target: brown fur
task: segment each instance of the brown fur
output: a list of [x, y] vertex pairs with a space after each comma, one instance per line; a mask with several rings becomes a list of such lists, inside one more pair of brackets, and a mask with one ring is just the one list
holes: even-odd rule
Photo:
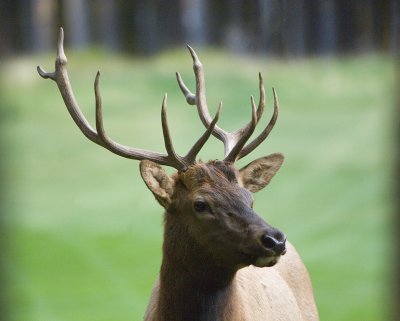
[[[287, 245], [287, 253], [276, 266], [259, 268], [252, 266], [247, 256], [243, 256], [243, 251], [261, 256], [260, 233], [266, 232], [276, 236], [279, 231], [269, 225], [252, 211], [252, 196], [246, 188], [253, 185], [252, 190], [258, 190], [265, 186], [279, 168], [283, 159], [275, 155], [255, 161], [239, 171], [231, 164], [217, 161], [195, 164], [169, 178], [159, 166], [147, 161], [142, 162], [141, 170], [144, 180], [161, 204], [166, 208], [163, 250], [163, 259], [159, 278], [154, 288], [145, 316], [145, 321], [265, 321], [292, 320], [313, 321], [318, 319], [310, 281], [306, 270], [297, 253], [291, 245]], [[209, 212], [196, 213], [193, 209], [193, 202], [198, 199], [205, 200], [210, 207]]]

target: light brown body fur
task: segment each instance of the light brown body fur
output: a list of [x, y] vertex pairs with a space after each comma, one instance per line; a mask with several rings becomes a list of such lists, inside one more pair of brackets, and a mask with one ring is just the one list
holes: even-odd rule
[[[319, 320], [312, 289], [311, 283], [306, 269], [295, 249], [290, 243], [287, 243], [288, 250], [285, 256], [282, 257], [277, 265], [269, 268], [259, 268], [251, 266], [240, 269], [236, 274], [232, 285], [236, 290], [236, 295], [232, 297], [230, 304], [235, 310], [227, 313], [214, 321], [310, 321]], [[159, 290], [160, 284], [158, 279], [154, 286], [144, 319], [146, 321], [154, 321], [165, 320], [158, 315], [157, 306], [159, 298]], [[235, 315], [231, 314], [235, 311]]]

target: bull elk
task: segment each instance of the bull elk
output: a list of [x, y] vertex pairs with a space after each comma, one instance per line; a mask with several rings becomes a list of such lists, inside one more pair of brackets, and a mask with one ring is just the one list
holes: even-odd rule
[[[140, 172], [145, 183], [165, 210], [163, 256], [159, 277], [154, 286], [144, 319], [148, 321], [263, 321], [318, 320], [311, 283], [306, 269], [296, 251], [281, 231], [265, 222], [253, 209], [253, 194], [266, 186], [282, 165], [284, 157], [278, 153], [257, 159], [240, 169], [236, 169], [235, 162], [251, 152], [266, 139], [275, 124], [278, 113], [278, 100], [274, 89], [274, 113], [266, 128], [252, 141], [247, 143], [264, 111], [265, 97], [263, 78], [259, 74], [259, 91], [260, 95], [258, 107], [251, 96], [252, 116], [251, 121], [241, 128], [233, 132], [228, 132], [216, 125], [219, 116], [221, 103], [214, 118], [210, 116], [206, 102], [204, 72], [201, 62], [193, 49], [188, 46], [192, 59], [196, 83], [195, 95], [188, 89], [177, 72], [177, 80], [188, 104], [197, 106], [199, 116], [206, 130], [184, 157], [176, 153], [171, 139], [166, 115], [167, 95], [162, 101], [161, 118], [166, 154], [124, 146], [112, 140], [105, 132], [102, 115], [102, 104], [99, 89], [99, 72], [96, 77], [94, 85], [96, 108], [96, 129], [92, 128], [82, 113], [74, 96], [67, 73], [67, 61], [63, 47], [63, 29], [59, 30], [58, 49], [54, 72], [46, 72], [38, 66], [40, 76], [55, 81], [66, 106], [75, 123], [89, 140], [123, 157], [140, 160]], [[211, 135], [224, 142], [224, 160], [214, 160], [204, 163], [196, 160], [196, 156]], [[171, 176], [167, 175], [161, 165], [174, 167], [177, 171]]]

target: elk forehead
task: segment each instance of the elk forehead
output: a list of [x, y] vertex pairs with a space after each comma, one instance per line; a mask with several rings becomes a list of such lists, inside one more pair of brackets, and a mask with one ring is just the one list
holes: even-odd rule
[[239, 172], [232, 163], [221, 161], [210, 161], [206, 163], [198, 163], [191, 166], [185, 171], [183, 171], [178, 174], [181, 181], [190, 191], [198, 191], [207, 192], [214, 195], [218, 194], [235, 196], [237, 197], [238, 193], [248, 202], [252, 202], [252, 197], [251, 193], [244, 189], [240, 183]]
[[205, 185], [213, 185], [219, 182], [223, 182], [226, 184], [238, 183], [237, 175], [238, 171], [231, 165], [221, 161], [211, 161], [207, 163], [197, 163], [189, 167], [185, 171], [179, 172], [179, 177], [182, 182], [188, 189], [192, 190]]

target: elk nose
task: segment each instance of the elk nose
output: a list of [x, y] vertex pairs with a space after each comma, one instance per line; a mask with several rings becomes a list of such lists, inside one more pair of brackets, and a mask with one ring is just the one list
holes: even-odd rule
[[278, 236], [277, 234], [277, 238], [271, 236], [267, 234], [262, 235], [261, 239], [261, 243], [262, 243], [264, 247], [275, 252], [276, 255], [284, 255], [286, 252], [286, 248], [285, 244], [286, 240], [285, 236], [281, 233], [280, 232]]

